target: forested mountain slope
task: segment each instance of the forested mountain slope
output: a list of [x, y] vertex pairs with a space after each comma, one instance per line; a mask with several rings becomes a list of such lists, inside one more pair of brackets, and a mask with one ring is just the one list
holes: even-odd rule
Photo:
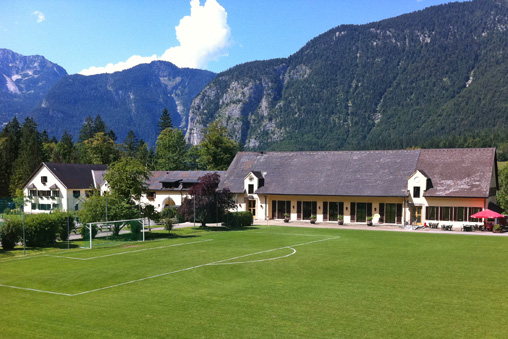
[[196, 97], [191, 106], [187, 140], [194, 144], [199, 142], [203, 129], [213, 120], [221, 120], [248, 149], [305, 150], [402, 148], [413, 146], [434, 145], [455, 135], [473, 135], [494, 129], [505, 129], [508, 116], [508, 0], [476, 0], [471, 2], [453, 3], [428, 8], [421, 11], [365, 25], [341, 25], [313, 39], [295, 54], [287, 58], [242, 64], [220, 74]]
[[45, 129], [50, 135], [61, 136], [65, 129], [76, 138], [86, 117], [100, 115], [104, 121], [116, 134], [119, 140], [123, 140], [129, 131], [133, 130], [137, 136], [153, 146], [157, 136], [157, 123], [164, 109], [167, 108], [176, 127], [186, 129], [190, 105], [193, 99], [214, 77], [215, 73], [203, 70], [191, 69], [180, 69], [171, 63], [162, 61], [155, 61], [149, 64], [143, 64], [127, 70], [110, 74], [101, 74], [89, 76], [77, 75], [72, 75], [62, 78], [48, 93], [37, 108], [33, 110], [30, 114], [39, 125], [40, 130]]

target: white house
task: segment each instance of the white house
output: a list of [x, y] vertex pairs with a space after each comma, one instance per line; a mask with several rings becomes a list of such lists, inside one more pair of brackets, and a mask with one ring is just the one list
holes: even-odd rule
[[25, 203], [25, 213], [48, 213], [55, 209], [75, 211], [79, 210], [80, 206], [92, 189], [99, 188], [102, 184], [104, 173], [108, 166], [105, 165], [64, 164], [43, 162], [40, 166], [32, 175], [25, 184], [23, 188], [24, 195], [27, 199]]

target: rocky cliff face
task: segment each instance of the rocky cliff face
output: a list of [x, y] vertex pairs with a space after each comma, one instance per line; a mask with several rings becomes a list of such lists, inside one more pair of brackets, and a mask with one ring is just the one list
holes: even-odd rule
[[0, 49], [0, 125], [7, 122], [14, 116], [28, 113], [44, 96], [59, 79], [67, 75], [67, 72], [61, 67], [49, 61], [41, 56], [23, 56], [7, 49]]
[[201, 141], [202, 131], [211, 121], [221, 120], [245, 147], [254, 149], [307, 150], [382, 148], [399, 148], [420, 145], [429, 140], [456, 134], [473, 133], [505, 124], [508, 114], [508, 77], [501, 77], [508, 69], [508, 3], [504, 0], [478, 0], [431, 7], [422, 11], [365, 25], [341, 25], [313, 39], [299, 51], [288, 58], [242, 64], [220, 74], [193, 100], [186, 137], [192, 145]]

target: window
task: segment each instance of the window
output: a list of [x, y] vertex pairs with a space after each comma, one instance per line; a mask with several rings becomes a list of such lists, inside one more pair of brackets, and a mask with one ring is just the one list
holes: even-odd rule
[[472, 218], [471, 219], [471, 215], [472, 215], [481, 211], [482, 209], [483, 208], [476, 207], [472, 207], [470, 208], [469, 209], [469, 221], [472, 222], [480, 222], [481, 220], [482, 219]]
[[32, 197], [37, 196], [37, 190], [29, 190], [29, 197]]
[[74, 190], [73, 193], [73, 197], [75, 198], [79, 198], [80, 196], [80, 191], [78, 190]]
[[329, 205], [328, 206], [328, 220], [331, 221], [337, 221], [338, 219], [338, 215], [344, 215], [344, 203], [342, 202], [324, 202], [323, 205], [323, 210], [324, 220], [326, 220], [326, 215], [325, 204]]
[[52, 197], [60, 197], [60, 191], [58, 190], [53, 190], [52, 193]]
[[162, 185], [163, 188], [174, 189], [179, 187], [180, 183], [178, 182], [163, 182]]
[[52, 207], [52, 209], [59, 209], [59, 204], [53, 204]]
[[438, 212], [438, 207], [432, 206], [428, 206], [426, 212], [426, 219], [429, 220], [438, 220], [437, 216], [439, 215]]
[[41, 182], [44, 186], [47, 182], [47, 176], [41, 176]]
[[40, 197], [51, 197], [51, 191], [38, 191], [39, 198]]
[[34, 210], [38, 209], [37, 208], [37, 204], [36, 203], [32, 203], [31, 205], [31, 209]]
[[254, 194], [254, 186], [253, 184], [249, 184], [248, 187], [248, 194]]
[[440, 210], [440, 220], [443, 221], [451, 221], [452, 219], [452, 211], [451, 207], [441, 207]]
[[77, 204], [76, 203], [74, 207], [75, 211], [78, 211], [79, 209], [79, 205]]
[[154, 200], [156, 196], [156, 192], [147, 192], [147, 199], [150, 200]]
[[314, 215], [315, 217], [317, 214], [317, 202], [315, 201], [304, 201], [303, 204], [303, 219], [306, 220], [310, 220], [310, 217]]
[[284, 219], [286, 213], [289, 214], [291, 213], [291, 202], [289, 201], [277, 201], [277, 219]]
[[42, 210], [49, 210], [47, 211], [51, 210], [51, 204], [39, 204], [38, 206], [39, 208], [37, 209]]
[[413, 198], [420, 198], [420, 188], [419, 186], [415, 186], [414, 188], [413, 186]]

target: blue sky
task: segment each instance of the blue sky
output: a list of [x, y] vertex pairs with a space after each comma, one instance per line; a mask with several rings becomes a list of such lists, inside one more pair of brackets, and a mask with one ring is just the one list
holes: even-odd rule
[[[219, 72], [244, 62], [290, 56], [297, 51], [310, 39], [336, 26], [343, 24], [361, 24], [376, 21], [419, 10], [431, 6], [449, 2], [438, 0], [285, 0], [151, 0], [147, 1], [115, 0], [44, 0], [0, 0], [0, 48], [7, 48], [24, 55], [39, 54], [60, 65], [72, 74], [88, 69], [88, 74], [122, 69], [137, 63], [159, 59], [171, 61], [181, 67], [193, 67]], [[105, 70], [107, 64], [112, 64]]]

